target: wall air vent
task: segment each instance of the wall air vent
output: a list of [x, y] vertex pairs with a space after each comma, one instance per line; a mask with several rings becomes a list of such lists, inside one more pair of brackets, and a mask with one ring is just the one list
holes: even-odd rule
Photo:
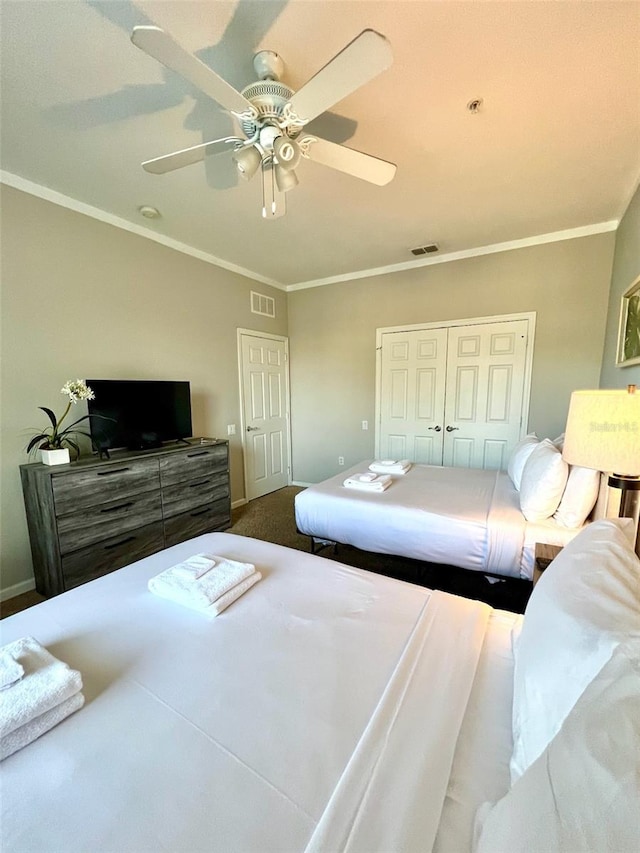
[[252, 291], [251, 292], [251, 312], [257, 314], [273, 318], [275, 318], [275, 299], [272, 297]]
[[434, 253], [439, 251], [439, 247], [437, 243], [432, 243], [424, 246], [418, 247], [411, 249], [413, 255], [417, 256]]

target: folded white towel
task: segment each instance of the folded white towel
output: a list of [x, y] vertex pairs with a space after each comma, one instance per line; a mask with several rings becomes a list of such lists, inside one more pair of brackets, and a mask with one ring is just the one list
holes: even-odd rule
[[8, 653], [24, 668], [24, 677], [7, 689], [0, 692], [0, 738], [5, 736], [68, 699], [82, 689], [81, 674], [53, 656], [34, 637], [26, 637], [4, 646], [1, 651]]
[[215, 561], [214, 567], [196, 579], [186, 579], [175, 571], [175, 566], [148, 580], [148, 588], [152, 593], [197, 610], [207, 609], [218, 599], [236, 585], [255, 572], [254, 564], [244, 563], [212, 555], [210, 559]]
[[406, 458], [402, 460], [395, 461], [387, 460], [375, 461], [369, 465], [369, 470], [378, 473], [384, 473], [401, 475], [406, 473], [412, 466], [412, 462]]
[[351, 479], [356, 480], [360, 482], [371, 482], [375, 480], [377, 476], [375, 472], [370, 471], [368, 472], [353, 475]]
[[3, 760], [14, 753], [43, 735], [71, 714], [80, 709], [84, 704], [84, 695], [79, 692], [53, 708], [31, 720], [0, 739], [0, 760]]
[[24, 669], [21, 664], [16, 661], [10, 654], [4, 651], [0, 651], [0, 690], [6, 689], [14, 684], [24, 676]]
[[352, 475], [343, 482], [344, 487], [374, 493], [384, 492], [391, 484], [392, 480], [389, 475], [377, 475], [374, 480], [366, 481], [362, 481], [358, 479], [358, 475]]
[[262, 574], [257, 571], [239, 583], [215, 601], [205, 612], [209, 613], [213, 616], [218, 615], [262, 578]]
[[206, 554], [202, 553], [193, 556], [171, 568], [175, 576], [188, 580], [196, 580], [209, 571], [216, 565], [216, 560]]

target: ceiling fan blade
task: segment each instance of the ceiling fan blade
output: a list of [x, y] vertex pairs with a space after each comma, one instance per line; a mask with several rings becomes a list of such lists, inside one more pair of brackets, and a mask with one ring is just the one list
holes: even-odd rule
[[138, 26], [133, 29], [131, 37], [133, 44], [171, 70], [176, 72], [226, 109], [235, 113], [241, 113], [253, 110], [252, 104], [227, 82], [210, 68], [175, 42], [164, 30], [155, 26]]
[[396, 165], [392, 163], [335, 143], [315, 137], [308, 137], [310, 143], [305, 145], [306, 139], [301, 140], [304, 156], [313, 161], [330, 167], [374, 184], [381, 186], [388, 184], [396, 174]]
[[235, 137], [231, 137], [211, 141], [143, 162], [141, 166], [148, 172], [154, 174], [163, 174], [202, 161], [208, 156], [219, 154], [237, 147], [246, 140]]
[[275, 178], [275, 168], [273, 162], [263, 160], [261, 172], [262, 176], [262, 187], [263, 197], [262, 216], [266, 219], [274, 219], [284, 216], [286, 212], [286, 201], [285, 194], [279, 190]]
[[307, 123], [325, 111], [390, 66], [393, 59], [390, 43], [384, 36], [371, 29], [366, 29], [351, 42], [291, 97], [291, 109], [302, 122]]

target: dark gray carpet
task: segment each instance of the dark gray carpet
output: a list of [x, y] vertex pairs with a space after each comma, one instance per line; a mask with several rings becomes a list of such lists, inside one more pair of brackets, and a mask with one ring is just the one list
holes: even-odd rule
[[[492, 584], [479, 572], [465, 570], [453, 567], [361, 551], [347, 545], [338, 545], [335, 549], [331, 546], [324, 548], [319, 552], [321, 556], [353, 566], [432, 588], [436, 588], [468, 598], [484, 601], [494, 607], [523, 613], [532, 588], [531, 582], [508, 578]], [[290, 486], [255, 500], [233, 511], [231, 533], [248, 536], [305, 551], [310, 551], [310, 538], [298, 533], [295, 526], [294, 497], [302, 488]]]

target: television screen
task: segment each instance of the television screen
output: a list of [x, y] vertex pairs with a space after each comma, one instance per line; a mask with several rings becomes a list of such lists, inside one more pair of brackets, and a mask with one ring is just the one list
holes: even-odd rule
[[162, 443], [192, 437], [190, 386], [189, 381], [105, 380], [86, 379], [86, 384], [94, 391], [95, 399], [88, 402], [88, 414], [103, 416], [90, 418], [90, 431], [95, 449], [104, 450], [120, 448], [139, 449], [159, 447]]

